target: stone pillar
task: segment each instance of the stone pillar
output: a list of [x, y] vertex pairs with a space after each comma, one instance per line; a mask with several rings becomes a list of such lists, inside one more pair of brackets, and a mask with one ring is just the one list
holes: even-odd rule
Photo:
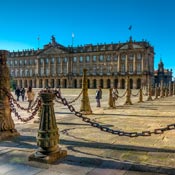
[[15, 128], [15, 125], [13, 119], [12, 121], [11, 112], [9, 101], [9, 99], [3, 89], [4, 87], [9, 93], [10, 91], [10, 81], [9, 70], [6, 64], [6, 60], [8, 52], [9, 51], [4, 50], [0, 50], [0, 140], [5, 139], [11, 137], [18, 136], [19, 134]]
[[66, 156], [67, 155], [67, 151], [65, 150], [61, 150], [58, 145], [59, 141], [59, 135], [56, 120], [53, 105], [54, 105], [53, 101], [55, 97], [55, 95], [52, 91], [48, 90], [47, 90], [40, 93], [40, 96], [42, 100], [41, 115], [40, 123], [38, 133], [37, 140], [37, 144], [39, 147], [37, 151], [33, 154], [29, 156], [29, 161], [35, 161], [45, 163], [52, 163], [59, 159], [60, 159]]
[[83, 72], [82, 87], [83, 92], [81, 102], [80, 112], [82, 112], [84, 114], [92, 114], [92, 111], [90, 105], [88, 94], [87, 80], [87, 76], [86, 72], [87, 74], [87, 69], [84, 69]]
[[127, 83], [126, 87], [127, 85], [126, 92], [127, 90], [126, 94], [126, 98], [125, 105], [132, 105], [131, 98], [131, 92], [129, 80], [129, 75], [127, 78]]

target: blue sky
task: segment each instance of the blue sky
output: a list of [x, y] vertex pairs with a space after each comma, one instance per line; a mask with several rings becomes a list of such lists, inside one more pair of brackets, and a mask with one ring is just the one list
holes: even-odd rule
[[[0, 49], [15, 50], [38, 48], [38, 36], [40, 36], [40, 42], [39, 44], [40, 48], [45, 44], [50, 43], [51, 34], [55, 36], [57, 42], [66, 46], [71, 45], [72, 41], [72, 33], [74, 33], [74, 46], [87, 44], [108, 43], [114, 42], [115, 43], [128, 41], [130, 35], [132, 35], [133, 39], [137, 41], [147, 40], [155, 48], [155, 69], [157, 69], [161, 57], [165, 66], [168, 69], [172, 68], [175, 76], [175, 43], [174, 45], [175, 37], [175, 0], [2, 0], [0, 7]], [[132, 24], [132, 29], [130, 32], [127, 28]]]

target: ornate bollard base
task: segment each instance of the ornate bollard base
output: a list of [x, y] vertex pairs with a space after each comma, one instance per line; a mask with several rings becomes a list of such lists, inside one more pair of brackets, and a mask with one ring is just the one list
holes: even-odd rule
[[124, 105], [133, 105], [131, 101], [129, 100], [125, 102]]
[[51, 154], [47, 154], [47, 155], [42, 153], [38, 151], [33, 154], [29, 156], [28, 160], [30, 161], [34, 161], [42, 163], [46, 163], [51, 164], [55, 162], [60, 159], [62, 159], [67, 156], [67, 152], [68, 151], [64, 150], [59, 149], [58, 151], [50, 153]]
[[152, 97], [150, 96], [148, 96], [147, 101], [153, 101]]
[[12, 137], [20, 136], [20, 135], [15, 128], [13, 131], [6, 131], [0, 132], [0, 140], [5, 140]]

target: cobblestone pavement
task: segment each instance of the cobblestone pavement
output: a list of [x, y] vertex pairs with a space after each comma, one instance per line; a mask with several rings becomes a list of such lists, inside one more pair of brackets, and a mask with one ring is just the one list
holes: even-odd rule
[[[142, 137], [144, 136], [130, 138], [125, 136], [120, 136], [104, 132], [84, 122], [69, 111], [67, 107], [55, 102], [55, 113], [60, 135], [60, 147], [67, 150], [68, 155], [64, 160], [59, 160], [52, 165], [39, 163], [38, 162], [28, 161], [28, 156], [37, 150], [36, 141], [36, 137], [39, 123], [34, 123], [38, 118], [37, 116], [32, 120], [26, 123], [21, 123], [12, 113], [16, 128], [20, 134], [20, 136], [0, 142], [0, 175], [74, 175], [159, 175], [171, 174], [175, 175], [175, 130], [166, 131], [162, 134], [154, 134], [150, 136]], [[94, 121], [112, 129], [121, 130], [128, 132], [133, 132], [152, 131], [156, 128], [163, 128], [170, 124], [175, 123], [175, 97], [167, 97], [152, 101], [146, 101], [147, 97], [144, 97], [144, 103], [137, 103], [138, 99], [137, 90], [133, 91], [134, 96], [132, 98], [133, 105], [123, 105], [125, 101], [125, 97], [118, 99], [116, 109], [112, 109], [108, 108], [108, 90], [103, 90], [102, 108], [97, 108], [94, 96], [96, 90], [89, 90], [89, 94], [90, 102], [93, 113], [94, 114], [86, 116]], [[77, 97], [81, 90], [82, 89], [61, 89], [62, 96], [66, 97], [68, 101]], [[72, 104], [78, 112], [80, 110], [81, 98]], [[21, 110], [17, 109], [22, 117], [27, 117], [31, 114]], [[21, 106], [27, 106], [27, 101], [23, 102], [19, 101]], [[125, 92], [120, 90], [120, 96]]]

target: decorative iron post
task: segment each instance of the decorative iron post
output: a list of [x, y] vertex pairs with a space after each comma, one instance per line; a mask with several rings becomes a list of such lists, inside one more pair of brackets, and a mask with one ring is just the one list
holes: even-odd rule
[[126, 94], [126, 98], [125, 105], [132, 105], [131, 98], [131, 92], [129, 80], [129, 75], [127, 78], [127, 85]]
[[139, 97], [139, 102], [138, 100], [139, 103], [143, 102], [143, 93], [142, 88], [140, 88]]
[[9, 51], [4, 50], [0, 50], [0, 140], [5, 139], [11, 137], [18, 136], [19, 134], [15, 128], [15, 125], [13, 120], [12, 120], [10, 107], [9, 100], [8, 96], [7, 96], [3, 90], [4, 87], [9, 93], [10, 91], [10, 81], [9, 70], [6, 64], [6, 60], [8, 52]]
[[83, 73], [82, 86], [82, 90], [83, 92], [81, 102], [80, 112], [82, 112], [84, 114], [92, 114], [92, 111], [90, 105], [88, 94], [88, 85], [87, 80], [87, 76], [86, 72], [87, 74], [87, 69], [83, 69]]
[[41, 117], [40, 122], [37, 139], [37, 144], [39, 147], [37, 151], [33, 154], [29, 156], [29, 160], [46, 163], [52, 163], [61, 158], [63, 158], [67, 155], [67, 151], [65, 150], [61, 150], [58, 145], [59, 141], [59, 135], [56, 120], [53, 105], [54, 105], [53, 101], [55, 97], [54, 91], [46, 90], [40, 93], [41, 100], [42, 98]]

